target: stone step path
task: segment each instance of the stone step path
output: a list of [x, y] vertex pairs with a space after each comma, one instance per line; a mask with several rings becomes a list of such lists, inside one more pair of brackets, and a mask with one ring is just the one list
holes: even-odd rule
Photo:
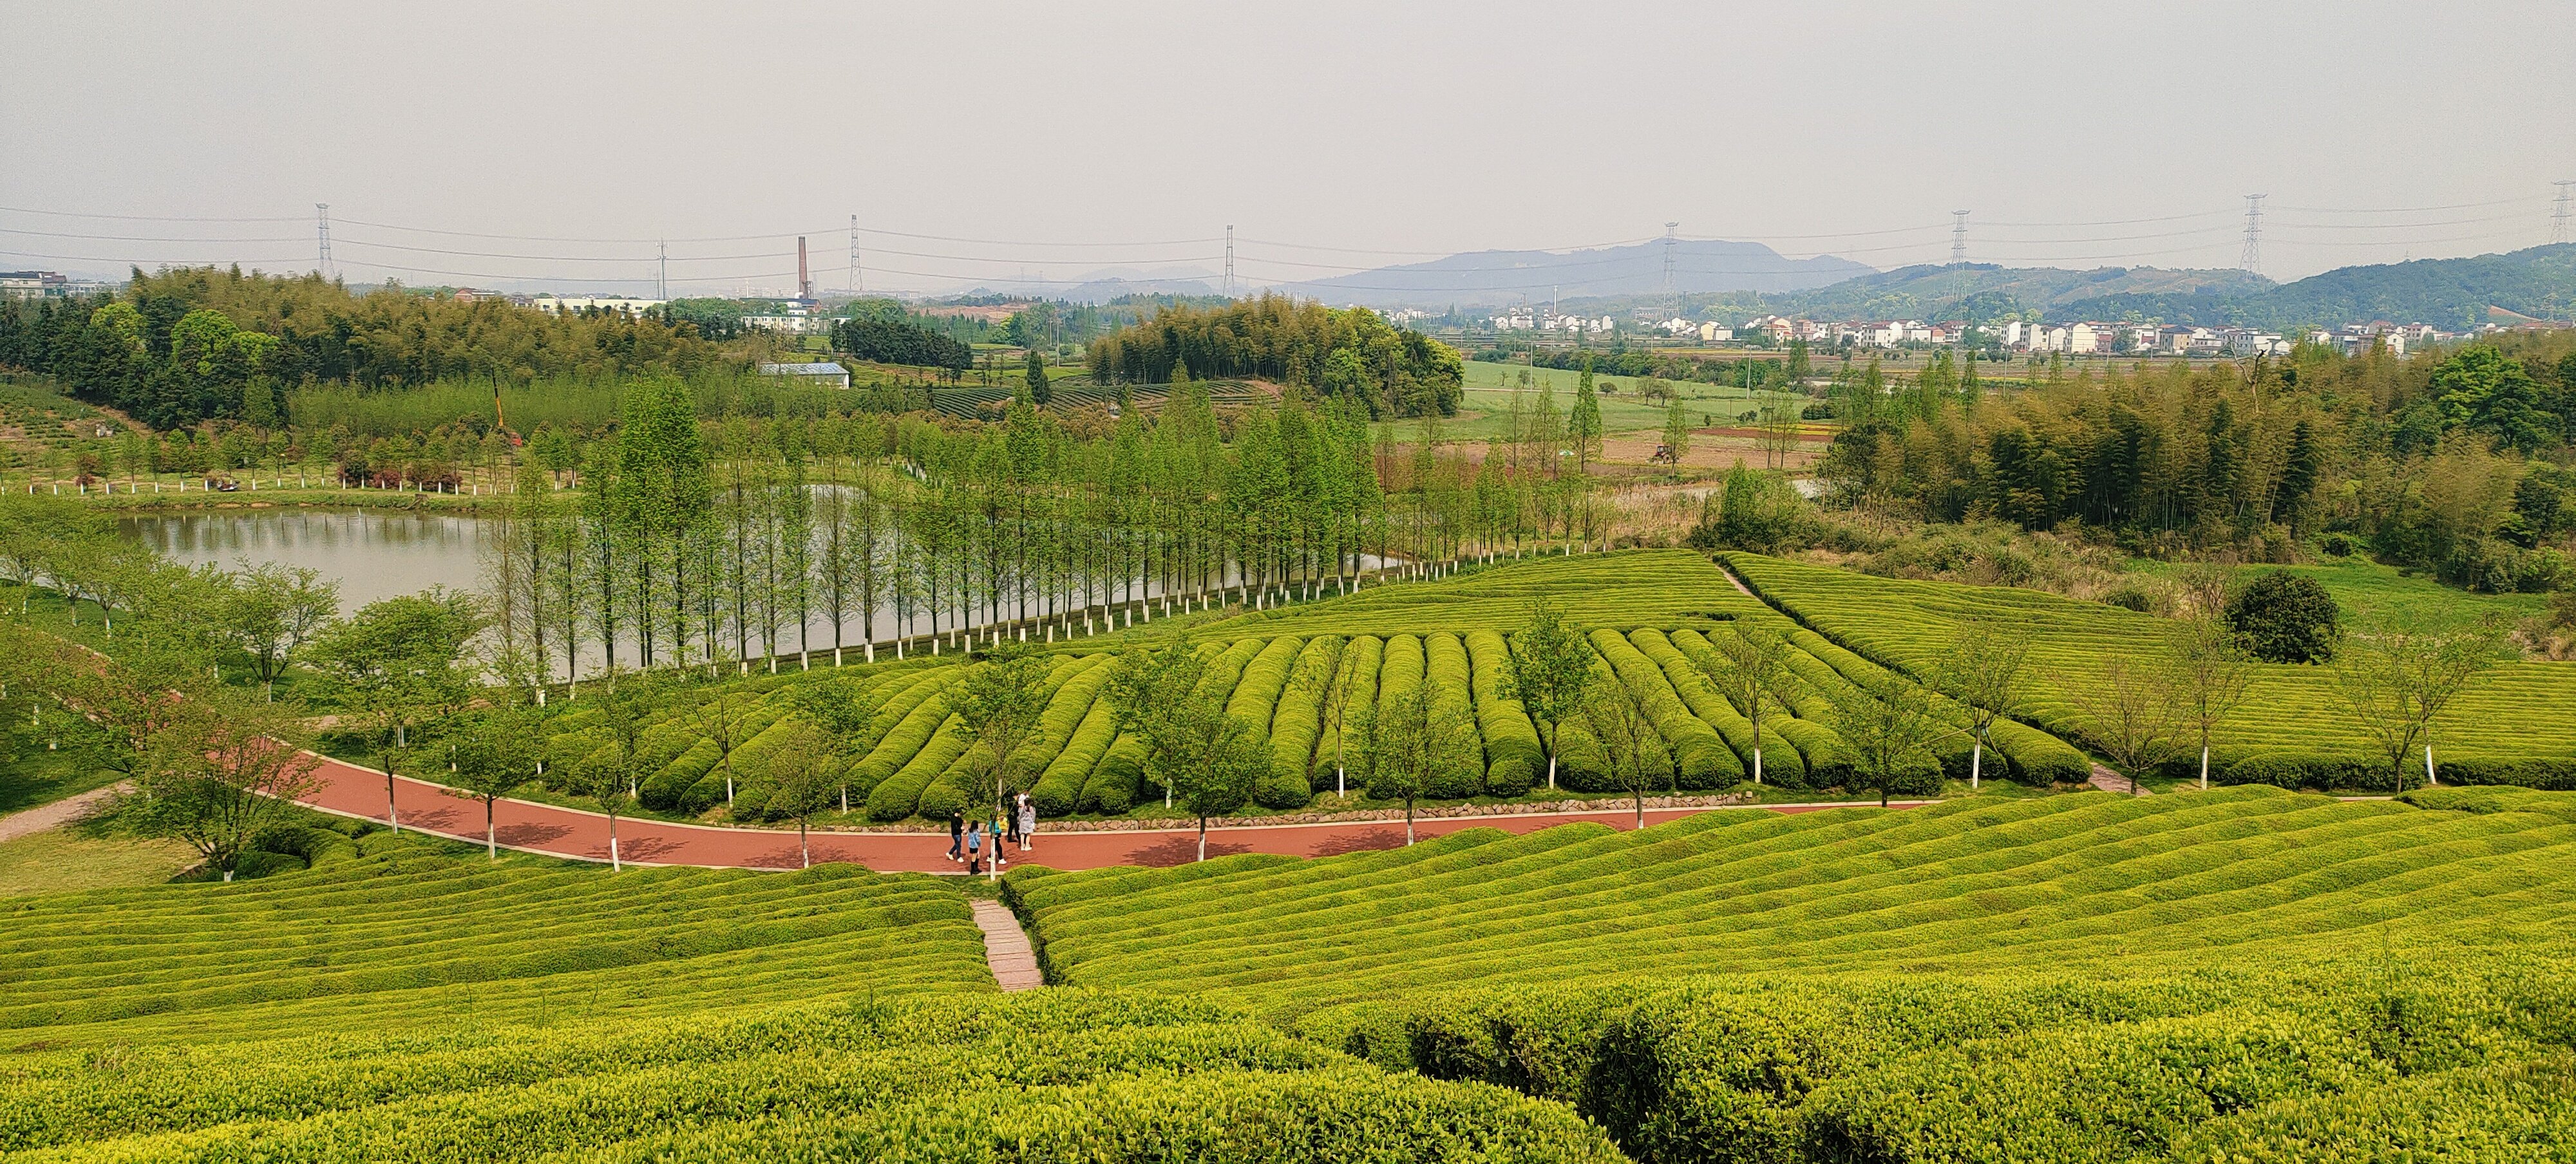
[[975, 922], [983, 932], [989, 968], [1004, 992], [1014, 992], [1043, 986], [1044, 982], [1035, 960], [1032, 944], [1013, 913], [998, 902], [979, 898], [970, 901]]

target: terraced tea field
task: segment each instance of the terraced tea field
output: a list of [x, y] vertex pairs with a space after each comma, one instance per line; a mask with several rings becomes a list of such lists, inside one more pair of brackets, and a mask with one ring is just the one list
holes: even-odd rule
[[[2076, 709], [2056, 690], [2100, 681], [2102, 659], [2135, 654], [2164, 635], [2162, 619], [2117, 608], [2023, 589], [1888, 579], [1750, 554], [1730, 553], [1723, 557], [1759, 594], [1822, 635], [1871, 659], [1918, 676], [1928, 674], [1966, 625], [1977, 619], [2029, 628], [2036, 636], [2031, 658], [2045, 680], [2033, 685], [2029, 719], [2059, 734], [2072, 734]], [[2576, 788], [2576, 662], [2513, 661], [2475, 678], [2435, 725], [2434, 744], [2446, 780]], [[2317, 666], [2260, 665], [2248, 697], [2214, 738], [2213, 778], [2224, 779], [2233, 763], [2260, 754], [2310, 759], [2351, 757], [2376, 774], [2385, 761], [2365, 758], [2374, 750], [2341, 704], [2329, 672]]]
[[299, 1031], [560, 1021], [583, 1017], [695, 1014], [841, 994], [993, 989], [978, 932], [961, 897], [932, 879], [828, 866], [789, 876], [691, 869], [636, 869], [610, 879], [581, 864], [498, 863], [435, 842], [377, 832], [359, 840], [363, 849], [309, 871], [226, 885], [172, 885], [19, 898], [0, 902], [0, 1048], [259, 1038]]
[[[1885, 670], [1740, 593], [1710, 561], [1689, 552], [1648, 552], [1525, 561], [1438, 582], [1399, 584], [1277, 611], [1228, 618], [1193, 631], [1209, 666], [1200, 690], [1244, 723], [1273, 759], [1255, 799], [1268, 810], [1297, 810], [1334, 785], [1334, 763], [1352, 752], [1359, 711], [1421, 685], [1440, 714], [1477, 726], [1472, 745], [1447, 758], [1431, 784], [1432, 800], [1528, 796], [1545, 778], [1537, 728], [1517, 700], [1503, 698], [1506, 642], [1540, 598], [1561, 602], [1590, 629], [1603, 682], [1624, 686], [1650, 711], [1654, 784], [1675, 792], [1723, 790], [1749, 778], [1756, 742], [1748, 715], [1708, 680], [1725, 666], [1711, 639], [1753, 621], [1789, 636], [1799, 686], [1785, 715], [1772, 708], [1763, 745], [1767, 782], [1789, 788], [1831, 788], [1851, 773], [1850, 754], [1831, 724], [1835, 700], [1856, 680], [1884, 676]], [[692, 707], [716, 697], [705, 689], [681, 693], [646, 732], [641, 796], [647, 807], [694, 815], [726, 802], [730, 779], [736, 817], [759, 815], [761, 758], [794, 728], [797, 690], [808, 683], [841, 685], [879, 710], [851, 745], [850, 802], [874, 822], [943, 817], [962, 803], [977, 761], [947, 694], [967, 663], [920, 660], [734, 683], [739, 741], [729, 768]], [[1030, 757], [1041, 816], [1120, 815], [1160, 795], [1144, 781], [1142, 744], [1119, 733], [1105, 693], [1113, 658], [1068, 646], [1050, 662], [1047, 709]], [[2085, 757], [2058, 739], [2018, 723], [1997, 728], [1992, 773], [2037, 785], [2081, 782], [2090, 771]], [[1579, 728], [1570, 728], [1560, 754], [1559, 787], [1585, 793], [1613, 791], [1601, 747]], [[550, 764], [566, 771], [606, 746], [592, 710], [576, 708], [555, 719]], [[1935, 745], [1942, 770], [1964, 779], [1972, 750], [1963, 709], [1940, 702], [1953, 730]], [[1345, 707], [1337, 736], [1328, 710], [1338, 699]]]
[[303, 1038], [0, 1056], [0, 1155], [31, 1161], [656, 1161], [1126, 1159], [1390, 1160], [1455, 1158], [1542, 1163], [1619, 1160], [1603, 1135], [1565, 1109], [1494, 1087], [1389, 1072], [1202, 1003], [1077, 992], [1015, 996], [867, 998], [705, 1018], [374, 1034], [338, 1027]]
[[1277, 1013], [1457, 983], [1554, 983], [1621, 975], [1861, 970], [1896, 965], [1923, 972], [2051, 969], [2114, 959], [2379, 940], [2569, 943], [2576, 917], [2576, 817], [2551, 793], [2557, 812], [2431, 810], [2400, 802], [2352, 802], [2254, 787], [2151, 798], [2085, 793], [2015, 801], [1963, 800], [1900, 812], [1861, 807], [1787, 816], [1756, 810], [1717, 811], [1632, 833], [1579, 824], [1519, 837], [1475, 829], [1407, 849], [1314, 860], [1237, 857], [1186, 870], [1013, 871], [1007, 884], [1034, 925], [1050, 980], [1079, 985], [1140, 986], [1241, 999]]

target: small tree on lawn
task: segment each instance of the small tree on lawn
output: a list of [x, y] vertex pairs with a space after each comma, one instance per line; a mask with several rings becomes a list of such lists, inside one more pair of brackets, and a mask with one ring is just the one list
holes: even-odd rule
[[808, 833], [810, 818], [832, 805], [834, 794], [846, 780], [847, 759], [840, 745], [829, 732], [813, 724], [797, 723], [762, 757], [761, 768], [773, 787], [766, 806], [771, 813], [792, 818], [798, 825], [801, 867], [811, 867]]
[[1191, 705], [1198, 682], [1205, 672], [1205, 663], [1183, 637], [1176, 637], [1156, 648], [1131, 648], [1120, 656], [1102, 694], [1116, 711], [1120, 731], [1134, 735], [1146, 748], [1145, 768], [1149, 778], [1163, 785], [1169, 807], [1177, 791], [1168, 776], [1187, 762], [1176, 749], [1182, 748], [1186, 735], [1175, 726], [1175, 720]]
[[2075, 708], [2077, 731], [2129, 781], [2132, 796], [2139, 793], [2141, 776], [2178, 753], [2185, 743], [2183, 701], [2163, 667], [2115, 655], [2105, 660], [2100, 682], [2060, 682], [2061, 687]]
[[1770, 630], [1742, 623], [1708, 636], [1716, 653], [1698, 657], [1699, 666], [1714, 688], [1740, 710], [1751, 724], [1755, 784], [1763, 783], [1763, 725], [1774, 704], [1786, 710], [1786, 696], [1794, 680], [1787, 667], [1787, 644], [1783, 638]]
[[2253, 661], [2213, 607], [2202, 607], [2203, 612], [2179, 620], [2169, 636], [2167, 651], [2169, 681], [2179, 695], [2183, 719], [2199, 749], [2199, 788], [2208, 789], [2211, 741], [2216, 729], [2244, 699], [2254, 674]]
[[1593, 688], [1582, 711], [1584, 723], [1599, 742], [1609, 763], [1607, 773], [1618, 788], [1631, 794], [1638, 829], [1645, 827], [1642, 799], [1660, 773], [1669, 787], [1673, 768], [1660, 738], [1636, 696], [1621, 683], [1602, 683]]
[[116, 797], [108, 813], [124, 828], [140, 835], [186, 842], [228, 882], [233, 880], [240, 857], [261, 830], [295, 812], [294, 799], [312, 790], [321, 760], [297, 747], [296, 721], [267, 710], [266, 706], [203, 696], [176, 705], [176, 714], [149, 737], [134, 773], [133, 789]]
[[340, 587], [311, 568], [290, 568], [274, 563], [247, 564], [233, 574], [219, 611], [226, 640], [252, 657], [254, 673], [262, 684], [263, 698], [273, 698], [274, 683], [337, 612]]
[[1558, 725], [1565, 719], [1582, 713], [1593, 677], [1594, 652], [1579, 630], [1568, 624], [1561, 609], [1550, 603], [1534, 603], [1524, 629], [1507, 639], [1507, 663], [1502, 680], [1502, 698], [1517, 700], [1540, 728], [1548, 759], [1547, 784], [1552, 791], [1557, 785]]
[[712, 689], [690, 705], [688, 711], [690, 722], [698, 734], [715, 745], [719, 752], [718, 765], [725, 775], [725, 797], [728, 807], [735, 802], [736, 782], [730, 754], [742, 741], [745, 729], [745, 717], [753, 701], [751, 696], [739, 690], [736, 684], [717, 681]]
[[1897, 676], [1881, 673], [1859, 676], [1829, 693], [1832, 725], [1850, 752], [1854, 774], [1865, 787], [1879, 792], [1882, 808], [1889, 804], [1891, 794], [1928, 795], [1940, 789], [1940, 770], [1931, 745], [1954, 729], [1937, 719], [1930, 692]]
[[[869, 745], [873, 722], [881, 709], [882, 701], [868, 695], [864, 688], [852, 683], [828, 682], [803, 685], [796, 690], [793, 701], [797, 711], [829, 735], [835, 747], [851, 760], [857, 758], [856, 750]], [[846, 777], [850, 767], [845, 763], [840, 769], [842, 780], [837, 789], [841, 813], [850, 812]]]
[[1994, 723], [2011, 715], [2021, 704], [2024, 673], [2031, 640], [2027, 627], [1974, 618], [1964, 623], [1933, 671], [1936, 688], [1967, 710], [1975, 742], [1972, 753], [1971, 784], [1973, 790], [1981, 786], [1982, 760]]
[[[952, 693], [951, 706], [975, 740], [973, 751], [983, 761], [976, 770], [972, 796], [979, 802], [993, 804], [997, 814], [1006, 811], [1007, 798], [1025, 787], [1029, 777], [1027, 744], [1036, 739], [1048, 698], [1045, 683], [1051, 669], [1048, 660], [1018, 643], [1004, 643], [988, 651], [982, 664], [969, 668]], [[993, 877], [998, 877], [999, 860], [992, 863]]]
[[1360, 651], [1345, 649], [1340, 654], [1334, 674], [1323, 695], [1321, 710], [1323, 726], [1333, 753], [1337, 798], [1348, 795], [1343, 736], [1345, 724], [1361, 677], [1357, 673]]
[[1408, 846], [1415, 842], [1417, 801], [1425, 794], [1435, 773], [1444, 766], [1444, 760], [1460, 743], [1464, 724], [1433, 714], [1427, 692], [1419, 685], [1394, 696], [1383, 705], [1363, 708], [1358, 724], [1362, 745], [1361, 770], [1363, 786], [1370, 796], [1383, 800], [1399, 800], [1404, 803]]
[[622, 871], [622, 857], [617, 827], [620, 813], [636, 798], [647, 717], [658, 701], [656, 685], [648, 674], [630, 673], [612, 665], [604, 675], [594, 704], [606, 746], [587, 756], [572, 774], [580, 792], [593, 800], [608, 819], [612, 872]]
[[534, 777], [539, 755], [537, 717], [531, 708], [514, 704], [495, 707], [466, 718], [452, 739], [448, 794], [482, 802], [486, 809], [487, 858], [497, 860], [496, 801]]
[[396, 763], [409, 745], [410, 729], [439, 710], [459, 706], [472, 687], [460, 664], [464, 649], [482, 627], [482, 614], [473, 597], [434, 586], [430, 591], [372, 602], [348, 619], [331, 626], [317, 642], [312, 653], [324, 671], [337, 680], [351, 706], [347, 717], [375, 736], [386, 777], [389, 825], [400, 831], [394, 796]]
[[2336, 689], [2355, 719], [2391, 765], [2393, 792], [2404, 793], [2407, 759], [2421, 741], [2428, 783], [2436, 781], [2431, 736], [2433, 723], [2473, 676], [2496, 663], [2503, 643], [2500, 629], [2491, 623], [2453, 630], [2415, 631], [2385, 622], [2349, 640], [2332, 665]]

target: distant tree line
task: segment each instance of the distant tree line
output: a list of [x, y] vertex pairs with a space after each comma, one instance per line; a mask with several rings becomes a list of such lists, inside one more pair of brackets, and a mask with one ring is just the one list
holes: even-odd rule
[[1793, 341], [1786, 359], [1728, 359], [1681, 355], [1660, 351], [1615, 347], [1609, 350], [1564, 348], [1531, 351], [1494, 348], [1478, 353], [1478, 359], [1490, 362], [1519, 362], [1525, 358], [1532, 366], [1567, 371], [1590, 370], [1600, 375], [1742, 386], [1757, 389], [1791, 383], [1806, 377], [1812, 370], [1805, 341]]
[[2104, 532], [2135, 552], [2163, 555], [2225, 548], [2278, 560], [2300, 541], [2321, 536], [2329, 548], [2366, 549], [2386, 562], [2429, 569], [2453, 584], [2488, 590], [2546, 590], [2576, 580], [2565, 553], [2576, 528], [2576, 474], [2565, 467], [2576, 432], [2576, 342], [2544, 335], [2396, 359], [2381, 352], [2350, 358], [2305, 345], [2288, 359], [2213, 365], [2114, 366], [2067, 375], [2055, 364], [2027, 391], [1992, 397], [1946, 359], [1905, 383], [1881, 375], [1876, 363], [1837, 374], [1832, 411], [1849, 421], [1817, 470], [1830, 502], [1933, 523], [1993, 518], [2033, 530], [2080, 528]]
[[940, 368], [962, 373], [973, 365], [973, 350], [968, 344], [906, 320], [868, 316], [839, 321], [831, 327], [832, 347], [857, 359], [874, 362]]
[[281, 392], [295, 385], [338, 382], [376, 389], [426, 384], [445, 378], [521, 383], [543, 377], [698, 372], [732, 360], [690, 325], [608, 311], [554, 315], [493, 300], [467, 302], [390, 287], [360, 295], [319, 276], [283, 277], [205, 267], [134, 273], [124, 292], [112, 297], [0, 302], [0, 365], [53, 375], [84, 400], [117, 408], [156, 428], [179, 428], [218, 418], [275, 428]]
[[1091, 343], [1086, 359], [1095, 383], [1163, 383], [1192, 378], [1256, 378], [1305, 389], [1325, 399], [1351, 401], [1373, 416], [1455, 415], [1463, 390], [1463, 363], [1455, 350], [1415, 332], [1397, 329], [1366, 308], [1337, 309], [1269, 294], [1213, 308], [1173, 308]]

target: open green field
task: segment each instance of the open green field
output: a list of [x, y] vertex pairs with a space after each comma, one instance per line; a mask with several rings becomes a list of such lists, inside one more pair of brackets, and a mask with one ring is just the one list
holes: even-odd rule
[[[1467, 364], [1460, 416], [1442, 422], [1442, 437], [1447, 440], [1476, 442], [1509, 435], [1508, 410], [1519, 372], [1530, 372], [1535, 379], [1532, 388], [1524, 392], [1524, 407], [1535, 407], [1537, 382], [1553, 385], [1560, 416], [1573, 405], [1579, 373], [1551, 369], [1471, 362]], [[1603, 377], [1596, 382], [1618, 389], [1600, 396], [1604, 433], [1655, 431], [1664, 427], [1666, 406], [1638, 398], [1633, 378]], [[1757, 406], [1750, 395], [1737, 388], [1687, 382], [1674, 382], [1696, 427], [1703, 413], [1713, 415], [1721, 425], [1734, 423], [1739, 414]], [[1410, 439], [1420, 428], [1417, 421], [1387, 421], [1398, 440]]]
[[[2281, 565], [2239, 565], [2228, 570], [2232, 582], [2241, 582], [2259, 574], [2280, 571], [2314, 578], [2328, 589], [2350, 621], [2366, 627], [2373, 619], [2386, 618], [2408, 627], [2434, 629], [2466, 625], [2492, 615], [2509, 623], [2545, 612], [2547, 595], [2475, 593], [2442, 584], [2431, 577], [2355, 556], [2307, 564]], [[2178, 565], [2141, 560], [2136, 568], [2165, 577], [2180, 571]]]

